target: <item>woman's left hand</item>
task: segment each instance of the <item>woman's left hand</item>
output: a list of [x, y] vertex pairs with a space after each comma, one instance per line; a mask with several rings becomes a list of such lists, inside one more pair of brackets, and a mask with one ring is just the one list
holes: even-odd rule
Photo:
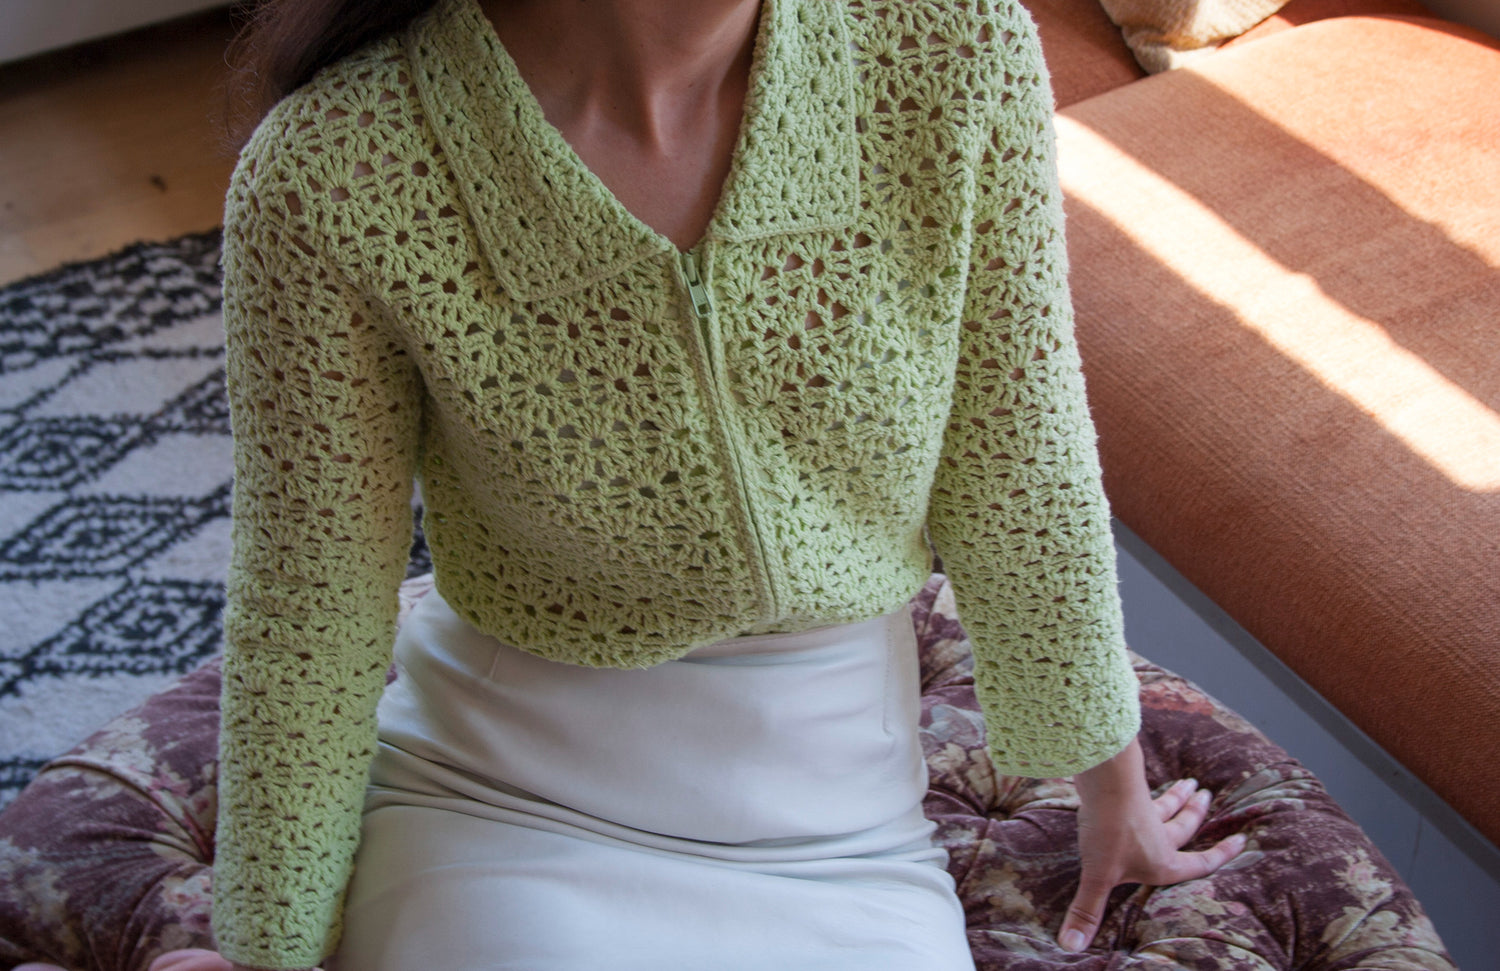
[[1125, 750], [1106, 762], [1074, 777], [1080, 797], [1078, 838], [1082, 868], [1080, 884], [1059, 931], [1059, 943], [1068, 951], [1081, 951], [1089, 945], [1102, 922], [1109, 895], [1121, 883], [1168, 885], [1209, 875], [1236, 856], [1246, 844], [1243, 834], [1232, 835], [1203, 851], [1185, 852], [1181, 850], [1196, 834], [1206, 816], [1211, 797], [1192, 780], [1179, 781], [1153, 800], [1147, 785], [1140, 742], [1133, 740]]

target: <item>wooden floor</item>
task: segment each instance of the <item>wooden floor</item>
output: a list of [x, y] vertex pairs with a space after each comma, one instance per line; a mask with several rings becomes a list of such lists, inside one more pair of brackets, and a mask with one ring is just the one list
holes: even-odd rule
[[216, 11], [0, 66], [0, 285], [70, 262], [102, 256], [136, 241], [164, 239], [217, 226], [234, 157], [224, 132], [225, 77], [224, 52], [234, 29], [228, 13]]

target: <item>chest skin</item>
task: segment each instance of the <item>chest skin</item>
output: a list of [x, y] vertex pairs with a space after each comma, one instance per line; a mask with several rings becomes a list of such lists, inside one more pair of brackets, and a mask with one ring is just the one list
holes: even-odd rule
[[586, 9], [552, 5], [541, 20], [510, 3], [481, 3], [481, 7], [547, 119], [583, 163], [629, 213], [685, 251], [701, 241], [720, 200], [731, 166], [744, 113], [759, 1], [729, 0], [721, 17], [729, 25], [700, 53], [699, 80], [690, 84], [675, 74], [672, 53], [645, 59], [647, 65], [669, 65], [632, 78], [606, 64], [592, 69], [570, 61], [587, 57], [565, 43], [562, 50], [548, 44], [548, 36], [579, 31], [562, 22]]
[[[708, 228], [691, 247], [712, 310], [696, 318], [679, 263], [681, 247], [630, 212], [553, 125], [475, 6], [448, 9], [458, 28], [407, 42], [408, 60], [381, 62], [393, 92], [411, 64], [419, 84], [382, 148], [423, 178], [371, 179], [369, 196], [336, 231], [361, 242], [366, 258], [349, 270], [377, 318], [401, 341], [422, 378], [420, 469], [430, 543], [501, 550], [509, 562], [449, 562], [448, 569], [473, 572], [472, 585], [527, 602], [563, 605], [557, 623], [588, 624], [596, 610], [574, 608], [586, 593], [618, 611], [640, 600], [629, 590], [643, 575], [691, 581], [700, 592], [680, 599], [678, 620], [713, 635], [825, 622], [868, 609], [872, 587], [894, 608], [926, 573], [925, 505], [948, 415], [969, 251], [975, 164], [983, 147], [969, 121], [971, 102], [921, 88], [907, 64], [883, 54], [882, 25], [843, 18], [842, 7], [768, 4], [729, 176]], [[548, 643], [559, 637], [545, 608], [505, 629], [513, 640]], [[444, 105], [441, 129], [413, 123], [417, 107]], [[340, 122], [352, 130], [374, 111], [352, 100]], [[330, 153], [307, 160], [321, 183], [340, 160]], [[806, 48], [829, 60], [816, 71], [794, 69]], [[628, 626], [653, 633], [663, 622], [654, 597], [650, 617]], [[461, 79], [451, 75], [455, 65], [494, 64]], [[374, 76], [358, 90], [381, 95]]]

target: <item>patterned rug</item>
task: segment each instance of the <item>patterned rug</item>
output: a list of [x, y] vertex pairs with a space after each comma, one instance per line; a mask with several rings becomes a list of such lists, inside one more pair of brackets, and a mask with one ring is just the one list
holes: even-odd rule
[[224, 575], [228, 559], [232, 456], [224, 381], [217, 231], [157, 244], [138, 244], [106, 259], [74, 265], [0, 289], [0, 806], [10, 800], [45, 761], [69, 748], [99, 725], [160, 689], [219, 650]]

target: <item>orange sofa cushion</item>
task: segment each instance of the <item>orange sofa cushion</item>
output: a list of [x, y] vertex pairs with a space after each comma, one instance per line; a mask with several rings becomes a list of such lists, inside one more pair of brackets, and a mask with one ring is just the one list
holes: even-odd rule
[[1417, 0], [1291, 0], [1275, 13], [1244, 33], [1222, 45], [1221, 50], [1259, 39], [1292, 27], [1334, 17], [1362, 15], [1367, 16], [1431, 16], [1430, 12]]
[[1500, 632], [1500, 113], [1500, 41], [1436, 20], [1344, 17], [1289, 29], [1074, 105], [1058, 116], [1059, 155], [1068, 212], [1078, 326], [1110, 496], [1117, 515], [1204, 592], [1484, 833], [1500, 843]]
[[[1098, 0], [1022, 0], [1035, 21], [1049, 69], [1057, 107], [1062, 108], [1122, 86], [1146, 76], [1125, 44], [1120, 28], [1113, 24]], [[1361, 15], [1400, 15], [1421, 16], [1429, 13], [1418, 0], [1290, 0], [1275, 14], [1238, 37], [1223, 44], [1224, 49], [1305, 23], [1338, 16]]]
[[1146, 76], [1124, 43], [1119, 30], [1110, 20], [1098, 0], [1022, 0], [1034, 19], [1050, 75], [1056, 104], [1063, 107], [1127, 84]]

